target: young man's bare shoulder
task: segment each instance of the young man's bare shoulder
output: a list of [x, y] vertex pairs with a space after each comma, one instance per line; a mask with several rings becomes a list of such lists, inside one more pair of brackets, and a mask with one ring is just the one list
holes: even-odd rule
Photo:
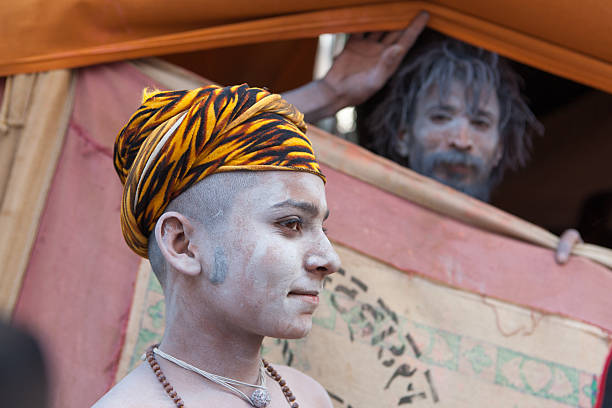
[[166, 407], [171, 408], [174, 406], [156, 380], [148, 368], [141, 365], [135, 369], [113, 387], [99, 400], [91, 408], [154, 408], [162, 408]]
[[301, 406], [332, 407], [332, 403], [327, 392], [322, 385], [309, 376], [291, 367], [281, 365], [273, 364], [278, 373], [284, 378], [287, 384], [292, 391], [300, 405]]

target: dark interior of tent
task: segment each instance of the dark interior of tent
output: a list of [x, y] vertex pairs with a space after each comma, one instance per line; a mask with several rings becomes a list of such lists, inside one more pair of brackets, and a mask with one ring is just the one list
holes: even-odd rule
[[[612, 95], [513, 61], [514, 68], [524, 80], [524, 92], [532, 110], [545, 127], [544, 136], [534, 138], [531, 159], [525, 167], [515, 172], [507, 172], [503, 181], [493, 193], [491, 204], [558, 234], [569, 228], [577, 228], [586, 242], [612, 248], [612, 139], [608, 136], [612, 130]], [[311, 81], [318, 39], [308, 39], [268, 42], [189, 53], [168, 55], [163, 58], [220, 84], [247, 82], [251, 85], [264, 86], [275, 92], [283, 92]], [[440, 35], [428, 29], [421, 38]]]
[[545, 126], [544, 136], [535, 138], [530, 162], [523, 168], [515, 172], [509, 172], [494, 194], [492, 204], [559, 234], [567, 228], [578, 228], [585, 241], [608, 247], [612, 246], [612, 164], [609, 157], [612, 152], [612, 140], [609, 136], [612, 126], [609, 113], [612, 109], [612, 95], [576, 83], [524, 65], [517, 64], [517, 70], [525, 81], [525, 93], [535, 114]]

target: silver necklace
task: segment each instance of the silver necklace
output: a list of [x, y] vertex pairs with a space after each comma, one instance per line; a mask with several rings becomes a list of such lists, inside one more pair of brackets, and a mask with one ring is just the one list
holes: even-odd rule
[[[163, 358], [183, 368], [194, 372], [221, 386], [226, 388], [244, 399], [256, 408], [265, 408], [271, 403], [271, 397], [265, 385], [265, 373], [263, 365], [260, 365], [258, 379], [259, 385], [247, 383], [207, 372], [191, 365], [164, 352], [155, 347], [153, 352]], [[255, 388], [250, 397], [233, 385], [240, 385]]]

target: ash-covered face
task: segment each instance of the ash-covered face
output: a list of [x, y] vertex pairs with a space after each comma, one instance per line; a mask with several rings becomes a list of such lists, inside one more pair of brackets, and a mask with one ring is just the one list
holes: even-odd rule
[[446, 97], [442, 98], [434, 85], [420, 95], [417, 101], [411, 137], [407, 136], [411, 169], [418, 172], [474, 197], [487, 201], [489, 197], [491, 187], [490, 176], [493, 169], [502, 157], [502, 148], [499, 130], [500, 111], [498, 99], [494, 89], [484, 89], [480, 96], [479, 105], [476, 109], [471, 109], [470, 95], [461, 81], [454, 80]]
[[297, 338], [305, 336], [311, 328], [313, 313], [317, 307], [324, 277], [338, 270], [340, 262], [324, 231], [323, 224], [328, 214], [323, 181], [318, 177], [307, 173], [288, 171], [270, 171], [258, 173], [255, 185], [236, 195], [232, 206], [223, 226], [217, 227], [213, 237], [202, 235], [200, 245], [215, 245], [208, 252], [213, 259], [202, 260], [202, 281], [206, 307], [225, 323], [226, 327], [258, 335], [285, 338]]

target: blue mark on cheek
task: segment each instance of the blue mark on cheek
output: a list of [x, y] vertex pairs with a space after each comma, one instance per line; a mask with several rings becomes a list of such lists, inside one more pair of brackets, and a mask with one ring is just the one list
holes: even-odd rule
[[214, 265], [213, 272], [210, 278], [211, 283], [216, 284], [223, 283], [226, 278], [228, 268], [227, 259], [225, 253], [221, 247], [216, 247], [214, 255]]

